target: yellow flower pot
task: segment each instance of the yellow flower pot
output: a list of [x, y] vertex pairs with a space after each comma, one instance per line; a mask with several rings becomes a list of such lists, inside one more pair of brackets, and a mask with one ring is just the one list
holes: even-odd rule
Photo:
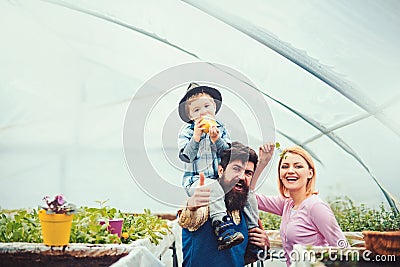
[[46, 214], [46, 210], [39, 210], [39, 218], [41, 223], [42, 231], [42, 235], [44, 244], [50, 246], [65, 246], [69, 243], [73, 214], [69, 215], [63, 214]]

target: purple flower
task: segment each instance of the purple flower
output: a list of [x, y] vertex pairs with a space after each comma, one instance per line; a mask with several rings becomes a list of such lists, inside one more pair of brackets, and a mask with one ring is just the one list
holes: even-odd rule
[[43, 209], [49, 214], [64, 214], [69, 213], [67, 214], [75, 213], [76, 208], [75, 205], [71, 204], [72, 203], [67, 204], [62, 194], [60, 194], [55, 196], [53, 200], [51, 200], [49, 196], [46, 196], [42, 199], [46, 202], [47, 206], [48, 207], [40, 207]]
[[63, 205], [65, 202], [64, 197], [60, 194], [61, 195], [57, 195], [56, 198], [57, 201], [59, 205]]

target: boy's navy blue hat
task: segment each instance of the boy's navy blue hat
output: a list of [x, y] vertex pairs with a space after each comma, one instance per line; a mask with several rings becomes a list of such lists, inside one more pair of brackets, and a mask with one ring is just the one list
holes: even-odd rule
[[189, 123], [192, 121], [188, 116], [188, 114], [186, 114], [186, 110], [185, 103], [187, 99], [196, 94], [201, 93], [205, 93], [211, 96], [214, 100], [216, 104], [216, 113], [218, 112], [221, 106], [222, 101], [222, 97], [220, 92], [216, 89], [208, 86], [201, 86], [196, 83], [193, 82], [189, 84], [189, 85], [186, 93], [179, 103], [179, 115], [181, 119], [185, 122]]

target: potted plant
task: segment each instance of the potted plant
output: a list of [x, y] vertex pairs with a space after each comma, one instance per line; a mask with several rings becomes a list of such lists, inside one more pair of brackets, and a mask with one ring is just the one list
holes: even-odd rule
[[46, 203], [48, 207], [39, 207], [39, 213], [38, 213], [41, 225], [42, 230], [43, 244], [50, 246], [65, 246], [69, 243], [73, 214], [76, 210], [75, 205], [66, 202], [63, 196], [60, 194], [55, 196], [52, 201], [49, 196], [45, 196], [43, 199]]
[[121, 238], [122, 228], [124, 220], [123, 218], [115, 218], [113, 219], [102, 219], [99, 221], [101, 225], [107, 224], [107, 230], [112, 234], [117, 234], [119, 238], [120, 236]]
[[95, 201], [99, 203], [100, 207], [100, 213], [102, 214], [102, 218], [99, 219], [99, 223], [102, 225], [107, 225], [107, 230], [112, 234], [117, 234], [119, 238], [120, 237], [121, 237], [124, 220], [121, 213], [114, 208], [109, 208], [108, 206], [104, 206], [104, 205], [108, 200], [104, 201]]
[[379, 209], [372, 209], [365, 206], [365, 204], [355, 205], [353, 201], [347, 197], [343, 198], [337, 198], [333, 201], [330, 201], [331, 207], [335, 214], [337, 220], [343, 231], [354, 232], [361, 232], [364, 243], [358, 241], [357, 244], [364, 245], [366, 249], [377, 255], [391, 255], [400, 256], [400, 215], [395, 208], [387, 209], [382, 203]]

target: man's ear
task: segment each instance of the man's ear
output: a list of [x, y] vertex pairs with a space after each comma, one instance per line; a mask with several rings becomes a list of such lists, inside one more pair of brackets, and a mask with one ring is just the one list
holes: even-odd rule
[[223, 171], [224, 171], [222, 166], [220, 165], [218, 165], [218, 176], [221, 177], [222, 177]]

